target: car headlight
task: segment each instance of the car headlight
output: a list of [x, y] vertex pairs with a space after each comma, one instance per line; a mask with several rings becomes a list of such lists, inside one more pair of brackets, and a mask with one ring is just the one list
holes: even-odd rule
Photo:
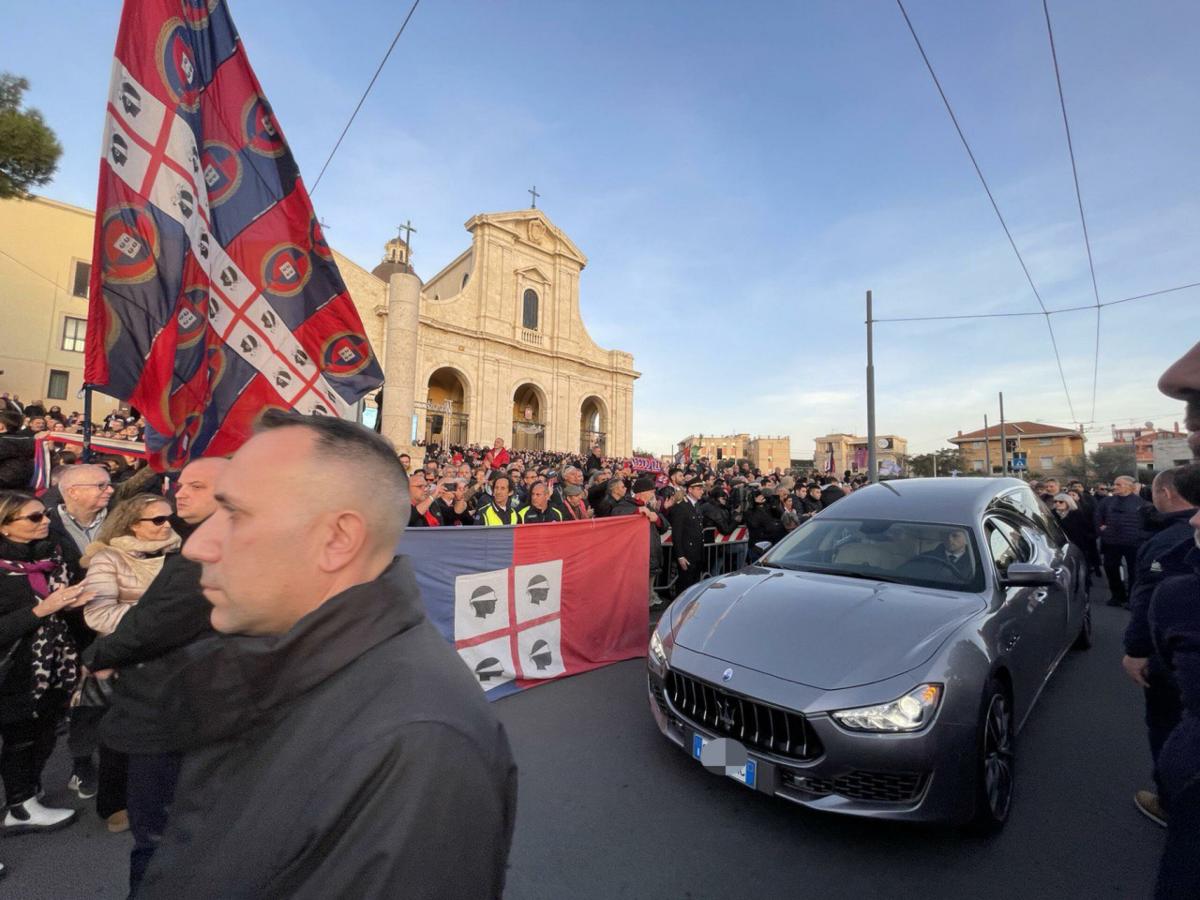
[[667, 658], [663, 644], [656, 630], [652, 635], [650, 640], [648, 652], [649, 658], [656, 671], [661, 671], [666, 668]]
[[942, 695], [942, 686], [938, 684], [922, 684], [904, 696], [889, 703], [832, 712], [831, 715], [838, 724], [850, 730], [876, 732], [907, 732], [919, 730], [931, 721], [936, 711]]

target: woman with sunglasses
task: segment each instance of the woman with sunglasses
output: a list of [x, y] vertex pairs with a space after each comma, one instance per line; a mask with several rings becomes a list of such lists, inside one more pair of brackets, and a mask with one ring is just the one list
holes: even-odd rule
[[56, 743], [56, 727], [65, 712], [69, 695], [77, 682], [79, 670], [77, 651], [60, 612], [86, 604], [92, 596], [81, 586], [68, 586], [69, 575], [57, 544], [48, 538], [50, 522], [42, 503], [28, 492], [0, 490], [0, 742], [0, 776], [7, 796], [3, 831], [8, 834], [49, 830], [67, 825], [75, 819], [75, 810], [46, 807], [40, 801], [42, 771]]
[[[180, 550], [181, 540], [171, 526], [172, 507], [161, 495], [141, 493], [121, 502], [109, 513], [94, 542], [85, 549], [80, 564], [88, 571], [82, 585], [94, 595], [84, 609], [84, 619], [92, 629], [102, 635], [112, 634], [123, 617], [136, 603], [162, 569], [166, 555]], [[128, 829], [126, 806], [126, 757], [101, 745], [97, 797], [97, 812], [106, 822], [110, 831], [119, 832]]]

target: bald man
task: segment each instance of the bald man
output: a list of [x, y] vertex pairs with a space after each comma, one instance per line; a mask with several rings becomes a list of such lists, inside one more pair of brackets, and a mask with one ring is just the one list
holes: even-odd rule
[[[130, 869], [130, 895], [134, 894], [165, 828], [180, 765], [180, 745], [171, 728], [162, 690], [172, 672], [180, 666], [184, 649], [213, 635], [210, 619], [212, 608], [200, 588], [201, 565], [177, 553], [167, 557], [160, 572], [137, 603], [126, 613], [113, 633], [95, 639], [82, 658], [91, 671], [120, 669], [111, 706], [101, 723], [100, 734], [105, 746], [128, 755], [127, 809], [134, 841]], [[185, 538], [216, 511], [215, 485], [229, 461], [220, 457], [193, 461], [180, 472], [175, 499], [178, 532]]]
[[50, 520], [50, 537], [59, 543], [73, 580], [83, 578], [79, 560], [85, 548], [94, 541], [107, 515], [108, 507], [113, 495], [113, 487], [109, 470], [101, 465], [81, 464], [67, 467], [62, 473], [57, 485], [62, 497], [61, 503], [47, 509]]
[[183, 686], [177, 729], [189, 739], [169, 826], [142, 883], [138, 898], [384, 897], [485, 899], [501, 896], [516, 804], [516, 772], [507, 739], [472, 674], [425, 615], [409, 563], [395, 551], [408, 517], [407, 477], [389, 442], [368, 429], [339, 419], [267, 412], [259, 429], [217, 479], [216, 512], [189, 538], [183, 553], [202, 566], [201, 582], [219, 637], [216, 650], [198, 646], [177, 681]]

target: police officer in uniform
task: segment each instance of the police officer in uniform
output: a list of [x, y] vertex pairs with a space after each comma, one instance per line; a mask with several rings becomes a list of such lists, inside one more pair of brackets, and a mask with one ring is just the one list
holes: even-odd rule
[[705, 491], [704, 480], [698, 475], [691, 475], [684, 481], [686, 500], [673, 504], [667, 514], [671, 528], [672, 542], [675, 549], [678, 572], [676, 583], [677, 595], [699, 581], [703, 575], [705, 552], [703, 537], [703, 519], [698, 507]]

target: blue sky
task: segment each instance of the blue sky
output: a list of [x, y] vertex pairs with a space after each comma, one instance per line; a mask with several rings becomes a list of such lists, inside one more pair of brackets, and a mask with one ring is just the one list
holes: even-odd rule
[[[872, 288], [878, 317], [1038, 309], [893, 1], [770, 3], [423, 0], [313, 199], [333, 245], [369, 269], [405, 218], [417, 225], [414, 264], [428, 278], [468, 245], [463, 223], [473, 214], [524, 207], [536, 182], [544, 210], [590, 257], [580, 285], [583, 319], [600, 345], [630, 350], [642, 375], [635, 388], [634, 444], [660, 453], [689, 432], [791, 434], [794, 457], [811, 456], [813, 437], [830, 431], [865, 431], [863, 296]], [[1200, 76], [1194, 57], [1200, 7], [1182, 0], [1050, 0], [1101, 299], [1106, 301], [1200, 280], [1200, 119], [1195, 115]], [[1154, 390], [1158, 373], [1200, 336], [1200, 288], [1103, 311], [1096, 413], [1092, 414], [1094, 312], [1054, 317], [1074, 414], [1069, 410], [1043, 320], [1036, 318], [877, 325], [878, 429], [907, 436], [917, 452], [997, 415], [996, 391], [1004, 390], [1008, 418], [1090, 423], [1089, 441], [1103, 440], [1110, 424], [1176, 421], [1182, 411]], [[1093, 302], [1041, 4], [1035, 0], [988, 3], [910, 0], [906, 5], [1047, 306], [1058, 309]], [[409, 2], [276, 3], [230, 0], [247, 51], [310, 186], [406, 11]], [[45, 195], [93, 207], [99, 136], [120, 4], [111, 0], [59, 0], [6, 8], [0, 67], [30, 78], [29, 103], [41, 109], [66, 147], [59, 172]]]

